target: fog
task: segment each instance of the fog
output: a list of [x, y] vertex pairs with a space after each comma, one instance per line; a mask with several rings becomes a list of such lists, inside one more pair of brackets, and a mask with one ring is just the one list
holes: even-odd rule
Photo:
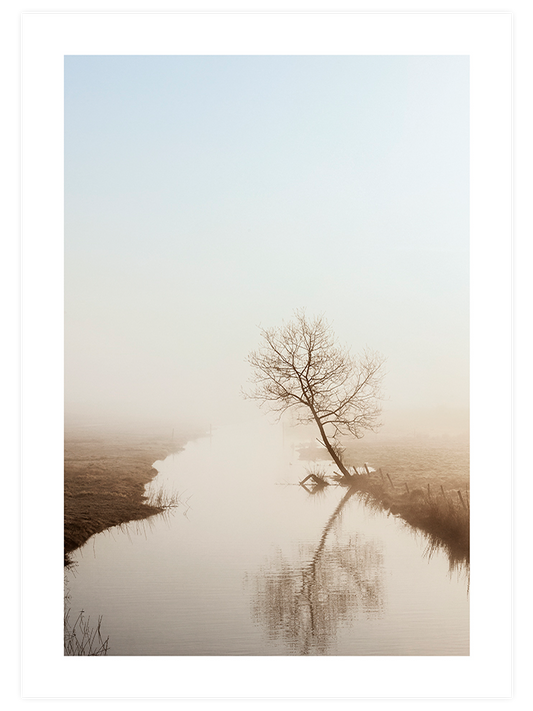
[[67, 422], [142, 422], [213, 425], [261, 415], [255, 403], [243, 400], [241, 392], [250, 375], [245, 356], [259, 344], [259, 326], [277, 326], [298, 308], [328, 317], [340, 341], [356, 352], [367, 345], [386, 356], [384, 427], [390, 432], [451, 433], [467, 430], [469, 397], [469, 72], [468, 57], [247, 57], [70, 57], [65, 58], [65, 407]]
[[[367, 344], [387, 356], [385, 429], [418, 433], [465, 429], [471, 407], [475, 505], [473, 557], [477, 562], [472, 609], [472, 655], [462, 662], [437, 658], [420, 672], [420, 659], [410, 675], [388, 667], [389, 693], [400, 696], [510, 697], [511, 555], [499, 555], [500, 571], [495, 577], [492, 551], [511, 551], [512, 396], [511, 256], [512, 252], [512, 13], [22, 13], [22, 335], [24, 634], [25, 698], [90, 695], [102, 689], [101, 679], [67, 670], [50, 649], [62, 650], [63, 576], [56, 557], [63, 544], [63, 393], [67, 422], [211, 423], [242, 417], [265, 418], [255, 403], [242, 400], [239, 390], [249, 376], [244, 357], [258, 342], [258, 325], [276, 325], [300, 307], [327, 315], [341, 341], [356, 350]], [[195, 694], [209, 677], [212, 692], [233, 697], [235, 689], [257, 693], [265, 679], [282, 682], [286, 663], [268, 674], [234, 673], [216, 657], [208, 668], [173, 664], [168, 675], [139, 657], [139, 664], [113, 670], [113, 686], [122, 684], [130, 696], [152, 696], [154, 678], [162, 695]], [[376, 694], [386, 661], [381, 657], [378, 672], [371, 659], [360, 659], [356, 694]], [[338, 696], [353, 697], [353, 674], [335, 674]], [[316, 689], [332, 676], [318, 672], [305, 677], [305, 694]], [[494, 510], [504, 521], [494, 528]]]

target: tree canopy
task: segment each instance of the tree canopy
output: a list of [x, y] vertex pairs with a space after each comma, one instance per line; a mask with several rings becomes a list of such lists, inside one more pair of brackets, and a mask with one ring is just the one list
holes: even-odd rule
[[339, 436], [361, 438], [366, 430], [376, 431], [380, 426], [381, 404], [380, 405], [384, 358], [378, 353], [365, 348], [358, 356], [353, 356], [349, 349], [340, 346], [328, 321], [322, 316], [308, 318], [303, 310], [298, 310], [290, 321], [277, 328], [261, 328], [261, 343], [258, 349], [250, 353], [247, 359], [252, 368], [252, 385], [246, 396], [268, 406], [270, 410], [280, 414], [293, 407], [297, 412], [298, 420], [303, 423], [314, 422], [318, 427], [322, 442], [344, 475], [350, 475], [342, 462]]

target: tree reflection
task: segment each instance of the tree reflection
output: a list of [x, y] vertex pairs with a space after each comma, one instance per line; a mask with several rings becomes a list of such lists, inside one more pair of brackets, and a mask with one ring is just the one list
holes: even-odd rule
[[381, 617], [383, 612], [383, 559], [381, 551], [374, 541], [359, 535], [341, 538], [340, 522], [342, 510], [355, 492], [349, 489], [324, 527], [318, 546], [302, 545], [298, 548], [298, 564], [290, 565], [279, 550], [255, 575], [252, 608], [253, 619], [264, 627], [271, 641], [280, 641], [292, 654], [313, 655], [327, 654], [340, 626], [363, 616], [367, 619]]

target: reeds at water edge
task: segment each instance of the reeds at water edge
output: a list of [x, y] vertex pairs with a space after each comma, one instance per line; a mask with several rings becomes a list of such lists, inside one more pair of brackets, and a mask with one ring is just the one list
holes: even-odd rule
[[376, 483], [372, 484], [362, 480], [358, 487], [360, 497], [372, 508], [388, 511], [393, 515], [401, 517], [410, 526], [424, 533], [429, 542], [430, 552], [442, 547], [446, 551], [451, 562], [469, 565], [470, 535], [470, 508], [468, 495], [458, 495], [456, 499], [448, 492], [443, 491], [437, 494], [419, 489], [408, 491], [392, 491]]
[[191, 497], [184, 499], [182, 494], [177, 491], [170, 491], [162, 484], [157, 490], [152, 487], [147, 491], [146, 498], [146, 505], [166, 511], [172, 509], [181, 507], [185, 509], [184, 516], [190, 508], [188, 502]]
[[353, 473], [348, 476], [335, 472], [330, 478], [331, 483], [354, 490], [358, 495], [371, 509], [383, 511], [398, 517], [414, 529], [423, 533], [428, 540], [431, 551], [442, 548], [446, 551], [452, 565], [469, 566], [470, 520], [470, 503], [468, 490], [453, 489], [445, 491], [444, 487], [440, 484], [440, 491], [429, 483], [422, 488], [416, 479], [409, 482], [394, 481], [390, 474], [370, 468], [365, 464], [364, 468], [351, 466]]
[[102, 616], [99, 616], [96, 626], [91, 626], [90, 616], [85, 619], [83, 609], [79, 614], [73, 625], [70, 624], [70, 609], [66, 609], [64, 615], [64, 656], [106, 656], [109, 648], [109, 637], [103, 638], [101, 631]]

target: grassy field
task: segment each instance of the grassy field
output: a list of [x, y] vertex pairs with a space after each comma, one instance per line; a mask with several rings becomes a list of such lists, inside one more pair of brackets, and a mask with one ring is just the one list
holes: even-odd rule
[[[365, 462], [371, 472], [344, 484], [357, 487], [369, 505], [378, 507], [402, 518], [411, 525], [425, 532], [434, 545], [444, 544], [452, 557], [466, 561], [469, 557], [469, 442], [467, 437], [448, 438], [369, 439], [347, 444], [343, 457], [346, 463], [363, 471]], [[69, 563], [69, 554], [82, 545], [93, 535], [110, 527], [161, 513], [165, 507], [146, 503], [144, 487], [156, 474], [153, 463], [182, 448], [187, 441], [200, 433], [183, 433], [176, 439], [171, 431], [139, 431], [92, 427], [70, 427], [65, 430], [64, 509], [64, 539], [65, 565]], [[300, 459], [329, 459], [323, 448], [313, 446], [300, 450]]]
[[144, 487], [157, 473], [151, 464], [184, 447], [187, 440], [193, 437], [193, 433], [185, 433], [174, 439], [172, 431], [141, 431], [79, 426], [65, 428], [64, 469], [64, 549], [65, 565], [70, 564], [69, 554], [82, 545], [93, 535], [110, 527], [134, 520], [140, 520], [161, 512], [164, 507], [148, 505], [144, 496]]
[[[357, 468], [362, 474], [349, 480], [339, 477], [338, 481], [344, 485], [356, 487], [368, 505], [400, 517], [413, 527], [425, 533], [432, 548], [444, 547], [451, 560], [469, 562], [470, 520], [469, 461], [469, 441], [467, 437], [427, 437], [429, 438], [372, 439], [347, 444], [343, 457], [346, 464]], [[300, 450], [300, 458], [327, 458], [327, 453], [321, 448]]]

